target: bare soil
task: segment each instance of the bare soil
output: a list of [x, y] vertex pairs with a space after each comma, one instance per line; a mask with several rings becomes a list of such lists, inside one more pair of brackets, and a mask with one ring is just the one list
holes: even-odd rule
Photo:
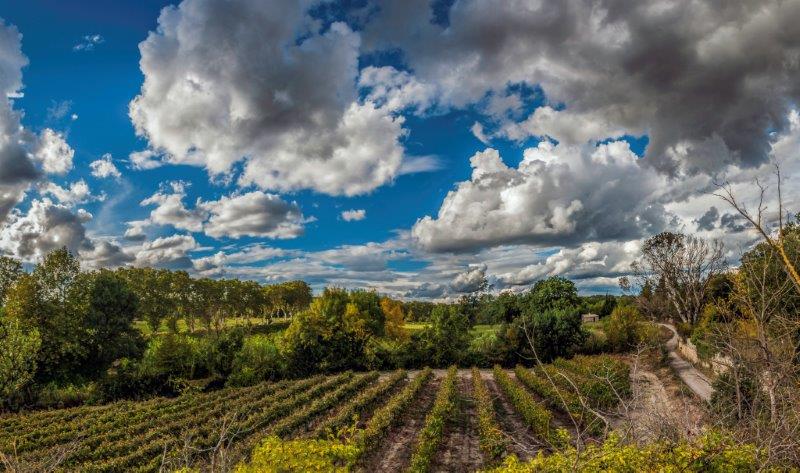
[[423, 427], [426, 415], [432, 406], [442, 378], [438, 373], [434, 373], [434, 379], [429, 382], [403, 415], [399, 424], [392, 428], [382, 441], [380, 446], [365, 460], [361, 471], [368, 472], [398, 472], [403, 471], [410, 461], [419, 431]]
[[463, 369], [458, 376], [458, 385], [460, 400], [460, 409], [456, 416], [447, 426], [443, 440], [432, 466], [431, 471], [438, 472], [471, 472], [479, 470], [483, 466], [484, 460], [480, 447], [474, 398], [472, 394], [471, 373]]
[[653, 357], [642, 357], [637, 360], [628, 360], [632, 364], [631, 377], [633, 395], [631, 399], [621, 403], [616, 414], [610, 420], [614, 429], [625, 437], [637, 442], [645, 442], [677, 436], [694, 436], [700, 433], [705, 420], [702, 402], [677, 377], [669, 366], [661, 366]]

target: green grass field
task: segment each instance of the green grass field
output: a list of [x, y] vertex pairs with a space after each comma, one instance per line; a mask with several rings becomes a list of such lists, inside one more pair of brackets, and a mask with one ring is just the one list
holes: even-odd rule
[[[470, 333], [473, 338], [489, 333], [495, 333], [499, 330], [500, 324], [484, 324], [482, 325], [476, 325], [471, 328]], [[424, 329], [428, 324], [424, 322], [413, 322], [404, 324], [403, 328], [411, 334], [418, 332]]]

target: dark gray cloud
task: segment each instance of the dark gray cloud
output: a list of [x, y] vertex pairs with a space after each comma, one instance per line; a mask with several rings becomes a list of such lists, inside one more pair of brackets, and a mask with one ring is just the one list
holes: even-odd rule
[[696, 222], [698, 231], [710, 231], [716, 228], [716, 224], [719, 217], [719, 210], [713, 206], [698, 219], [694, 221]]
[[562, 142], [572, 137], [569, 123], [593, 124], [578, 137], [600, 139], [624, 133], [649, 135], [648, 161], [664, 171], [714, 171], [729, 161], [751, 167], [767, 160], [772, 132], [785, 132], [789, 108], [800, 100], [800, 1], [711, 0], [692, 2], [671, 2], [659, 0], [575, 0], [560, 2], [461, 0], [452, 4], [447, 28], [434, 23], [429, 0], [388, 0], [377, 3], [379, 11], [366, 26], [365, 43], [369, 49], [399, 47], [419, 81], [439, 85], [443, 101], [458, 106], [477, 102], [490, 90], [501, 93], [509, 83], [540, 84], [551, 104], [563, 104], [566, 108], [548, 117], [537, 117], [520, 128], [515, 122], [505, 131], [521, 139], [525, 134], [552, 136]]
[[745, 219], [741, 215], [737, 214], [726, 213], [721, 217], [720, 222], [721, 227], [733, 233], [739, 233], [745, 231], [749, 226]]

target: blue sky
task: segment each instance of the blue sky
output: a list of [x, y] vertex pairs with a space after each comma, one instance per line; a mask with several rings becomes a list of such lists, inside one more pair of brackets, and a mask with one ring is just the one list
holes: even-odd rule
[[[726, 26], [705, 10], [635, 7], [625, 12], [577, 7], [498, 5], [483, 0], [356, 2], [213, 0], [99, 2], [38, 0], [29, 2], [0, 1], [6, 63], [2, 64], [10, 128], [8, 143], [19, 142], [39, 175], [0, 182], [8, 199], [0, 250], [32, 263], [50, 248], [64, 244], [80, 255], [86, 266], [150, 265], [185, 269], [198, 276], [251, 278], [266, 282], [302, 278], [319, 288], [329, 284], [372, 287], [399, 297], [457, 297], [487, 278], [496, 290], [523, 290], [539, 278], [558, 274], [574, 279], [584, 293], [616, 291], [616, 278], [627, 273], [643, 239], [665, 229], [695, 231], [730, 242], [731, 255], [752, 242], [707, 190], [713, 176], [725, 175], [743, 187], [771, 160], [786, 159], [790, 176], [797, 158], [778, 156], [796, 140], [797, 100], [789, 86], [799, 73], [784, 60], [790, 49], [766, 33], [767, 64], [754, 64], [719, 40]], [[737, 39], [764, 28], [753, 11], [736, 11]], [[764, 13], [776, 28], [795, 13], [793, 4], [766, 3]], [[674, 22], [691, 19], [702, 34], [677, 29]], [[675, 35], [667, 44], [650, 31], [664, 27]], [[102, 159], [116, 171], [92, 172]], [[362, 219], [345, 220], [342, 212], [351, 210]], [[732, 82], [762, 86], [722, 87]]]

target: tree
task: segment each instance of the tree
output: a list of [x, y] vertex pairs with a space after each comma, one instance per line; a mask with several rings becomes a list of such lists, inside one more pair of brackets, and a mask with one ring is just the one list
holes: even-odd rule
[[402, 303], [391, 299], [387, 297], [385, 297], [380, 300], [380, 305], [385, 317], [385, 334], [386, 336], [395, 340], [405, 340], [408, 338], [408, 334], [404, 327], [405, 321], [405, 316]]
[[649, 282], [652, 287], [663, 285], [667, 299], [673, 307], [676, 314], [682, 322], [694, 326], [699, 319], [707, 299], [710, 282], [726, 268], [722, 244], [718, 242], [709, 243], [701, 239], [677, 233], [664, 232], [646, 240], [642, 248], [642, 258], [631, 266], [639, 279], [642, 287]]
[[575, 307], [579, 304], [579, 300], [575, 284], [571, 281], [565, 278], [555, 276], [546, 279], [537, 281], [531, 290], [525, 297], [524, 303], [527, 309], [540, 312], [555, 309], [571, 309]]
[[86, 340], [87, 354], [82, 371], [92, 376], [101, 376], [114, 361], [122, 357], [135, 358], [139, 356], [143, 348], [143, 340], [139, 331], [132, 326], [137, 310], [137, 299], [124, 280], [109, 270], [101, 270], [95, 273], [86, 274], [83, 278], [86, 282], [79, 288], [80, 294], [76, 296], [82, 299], [82, 308], [85, 313], [84, 323], [87, 334]]
[[32, 381], [36, 371], [36, 359], [41, 342], [37, 328], [26, 329], [21, 321], [13, 317], [8, 317], [0, 309], [0, 407], [8, 402], [27, 385]]
[[[37, 330], [41, 341], [37, 356], [37, 380], [45, 381], [69, 376], [86, 353], [85, 338], [82, 322], [73, 304], [58, 305], [49, 300], [36, 277], [24, 273], [9, 290], [6, 299], [5, 312], [7, 316], [19, 321], [26, 330]], [[53, 297], [52, 287], [47, 293], [49, 297]]]
[[[768, 208], [764, 201], [767, 188], [756, 179], [755, 183], [759, 190], [759, 202], [755, 214], [751, 213], [747, 208], [733, 193], [732, 186], [728, 183], [718, 184], [719, 193], [714, 194], [721, 198], [734, 208], [758, 233], [766, 244], [779, 256], [779, 261], [793, 285], [795, 290], [800, 294], [800, 266], [797, 259], [792, 257], [790, 252], [787, 248], [787, 228], [784, 212], [784, 207], [780, 166], [775, 163], [775, 172], [777, 180], [777, 234], [772, 233], [770, 223], [767, 218]], [[800, 222], [800, 213], [795, 219]]]
[[36, 279], [41, 292], [41, 296], [47, 301], [57, 305], [63, 305], [66, 301], [69, 290], [73, 282], [80, 272], [80, 265], [78, 260], [70, 253], [66, 247], [52, 251], [46, 255], [41, 263], [36, 266], [33, 272], [33, 277]]
[[459, 313], [457, 307], [450, 305], [438, 305], [431, 311], [430, 323], [421, 333], [419, 337], [423, 351], [434, 366], [444, 366], [461, 361], [467, 352], [470, 340], [470, 324], [466, 315]]
[[[563, 357], [573, 354], [576, 349], [583, 344], [586, 335], [581, 326], [580, 314], [575, 309], [549, 309], [542, 312], [535, 311], [530, 307], [525, 310], [517, 325], [522, 333], [519, 338], [522, 345], [518, 347], [520, 353], [525, 357], [529, 357], [545, 363], [550, 362], [559, 357]], [[534, 353], [529, 353], [533, 349]]]
[[285, 290], [285, 301], [289, 316], [293, 316], [295, 314], [308, 308], [311, 303], [313, 298], [311, 289], [309, 285], [303, 281], [297, 280], [283, 283]]
[[9, 288], [13, 285], [23, 272], [21, 262], [13, 258], [5, 256], [0, 256], [0, 304], [1, 306], [5, 298], [5, 295]]

